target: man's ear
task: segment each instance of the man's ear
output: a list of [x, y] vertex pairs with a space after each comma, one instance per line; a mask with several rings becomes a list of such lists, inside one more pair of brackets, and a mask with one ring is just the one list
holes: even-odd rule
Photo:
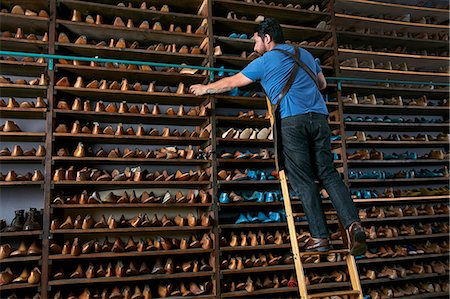
[[267, 44], [269, 44], [272, 40], [271, 36], [269, 34], [265, 34], [264, 37], [264, 42]]

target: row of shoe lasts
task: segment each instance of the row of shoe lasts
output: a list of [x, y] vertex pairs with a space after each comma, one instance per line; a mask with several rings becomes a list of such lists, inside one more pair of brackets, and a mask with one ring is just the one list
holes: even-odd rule
[[288, 286], [293, 287], [297, 286], [297, 281], [293, 273], [289, 280], [283, 275], [280, 276], [276, 275], [266, 275], [264, 278], [260, 277], [251, 277], [249, 276], [244, 280], [241, 279], [237, 281], [235, 280], [227, 280], [223, 281], [222, 289], [224, 293], [229, 292], [242, 291], [246, 290], [249, 294], [259, 289], [268, 289], [286, 287]]
[[[403, 105], [410, 106], [419, 106], [424, 107], [429, 106], [433, 106], [433, 102], [429, 101], [426, 95], [424, 95], [418, 98], [414, 99], [407, 100], [403, 100], [401, 96], [399, 96], [388, 98], [383, 97], [378, 99], [375, 94], [371, 94], [367, 96], [358, 97], [355, 92], [354, 94], [347, 95], [343, 100], [343, 104], [352, 104], [375, 105], [390, 105], [405, 106]], [[444, 101], [439, 103], [439, 107], [440, 106], [448, 105], [448, 102]]]
[[366, 237], [372, 240], [379, 238], [395, 238], [399, 236], [429, 235], [449, 232], [449, 228], [448, 224], [444, 223], [427, 223], [423, 224], [420, 222], [417, 224], [413, 224], [407, 225], [403, 224], [397, 227], [387, 225], [378, 227], [372, 226], [370, 228], [366, 228]]
[[450, 251], [449, 245], [447, 241], [443, 241], [439, 243], [431, 243], [429, 240], [425, 243], [421, 243], [406, 245], [394, 245], [392, 248], [388, 245], [370, 248], [365, 252], [364, 256], [369, 259], [375, 258], [400, 257], [412, 256], [424, 254], [438, 254], [445, 253]]
[[58, 218], [53, 219], [50, 226], [51, 230], [56, 230], [60, 229], [64, 230], [73, 229], [81, 229], [85, 230], [92, 229], [101, 229], [105, 228], [114, 229], [118, 228], [159, 227], [179, 226], [181, 227], [185, 226], [194, 227], [198, 226], [207, 227], [211, 226], [213, 222], [212, 217], [205, 213], [204, 212], [199, 220], [190, 212], [185, 218], [179, 214], [171, 220], [165, 213], [159, 221], [156, 212], [151, 220], [146, 213], [142, 214], [140, 213], [132, 218], [127, 220], [123, 214], [118, 221], [112, 214], [106, 221], [105, 215], [101, 215], [98, 221], [88, 214], [84, 217], [77, 215], [73, 221], [71, 216], [67, 216], [66, 220], [62, 224]]
[[15, 216], [8, 227], [4, 219], [0, 219], [0, 232], [12, 232], [21, 231], [40, 230], [42, 227], [42, 218], [43, 210], [39, 211], [35, 208], [30, 208], [30, 210], [25, 213], [25, 210], [15, 210]]
[[240, 111], [237, 116], [239, 118], [251, 118], [249, 119], [260, 118], [269, 119], [269, 115], [270, 116], [268, 112], [265, 113], [265, 115], [260, 115], [256, 113], [255, 112], [254, 110], [250, 110], [246, 112], [244, 112]]
[[370, 171], [372, 172], [350, 171], [347, 178], [351, 179], [394, 179], [401, 178], [399, 179], [405, 178], [409, 179], [416, 178], [425, 178], [444, 177], [448, 177], [449, 175], [447, 166], [444, 166], [443, 168], [431, 170], [427, 169], [421, 169], [419, 170], [413, 169], [405, 171], [400, 171], [395, 173], [391, 172], [383, 171]]
[[[183, 45], [177, 50], [177, 44], [162, 44], [164, 43], [153, 44], [147, 47], [140, 45], [138, 41], [128, 42], [123, 38], [119, 38], [116, 43], [115, 39], [110, 39], [108, 43], [104, 41], [89, 40], [85, 35], [80, 35], [73, 43], [80, 45], [91, 45], [97, 47], [95, 48], [105, 47], [123, 49], [141, 49], [149, 51], [166, 52], [184, 54], [191, 54], [198, 55], [203, 54], [205, 50], [197, 45], [190, 47]], [[61, 32], [58, 36], [58, 43], [72, 43], [65, 33]], [[59, 62], [63, 64], [69, 61], [60, 59]], [[115, 64], [107, 63], [106, 66], [107, 67], [115, 66]], [[143, 66], [145, 70], [149, 70], [150, 66]], [[90, 65], [95, 67], [95, 62], [94, 65]]]
[[351, 195], [353, 199], [362, 199], [381, 198], [389, 198], [389, 194], [392, 197], [394, 197], [393, 190], [390, 190], [393, 188], [388, 188], [384, 191], [390, 191], [388, 192], [380, 193], [376, 190], [372, 189], [373, 190], [365, 189], [355, 190], [351, 190]]
[[[405, 63], [395, 64], [393, 65], [390, 61], [384, 62], [380, 62], [376, 63], [372, 60], [368, 60], [360, 62], [358, 62], [357, 58], [353, 58], [344, 61], [340, 63], [340, 66], [349, 67], [359, 68], [380, 69], [392, 70], [409, 71], [414, 71], [418, 70], [414, 67], [409, 66]], [[430, 72], [437, 72], [442, 73], [440, 72], [449, 73], [449, 66], [442, 66], [437, 69], [429, 70], [423, 70]]]
[[[73, 299], [91, 299], [95, 298], [104, 299], [119, 299], [123, 298], [136, 299], [150, 299], [154, 298], [150, 286], [147, 284], [141, 288], [138, 286], [131, 287], [127, 286], [121, 287], [116, 286], [111, 289], [105, 288], [98, 290], [92, 291], [86, 288], [77, 296], [78, 292], [69, 292], [66, 297], [63, 296], [59, 290], [52, 298], [55, 299], [64, 299], [62, 298]], [[167, 284], [159, 283], [156, 291], [161, 298], [176, 296], [197, 296], [209, 294], [212, 290], [212, 281], [200, 282], [202, 283], [194, 282], [181, 282], [178, 284], [171, 283]], [[17, 299], [15, 298], [7, 298], [10, 299]]]
[[19, 181], [28, 181], [37, 182], [42, 181], [44, 180], [44, 176], [40, 170], [34, 170], [34, 173], [28, 172], [26, 174], [22, 175], [18, 175], [14, 170], [10, 170], [6, 175], [0, 172], [0, 181], [10, 182]]
[[[239, 54], [240, 59], [241, 58], [246, 58], [250, 60], [253, 60], [261, 56], [256, 52], [252, 52], [249, 54], [247, 54], [247, 51], [242, 51], [241, 54]], [[220, 56], [224, 54], [220, 45], [218, 45], [214, 47], [213, 55], [216, 56]], [[225, 76], [225, 73], [221, 71], [216, 75], [221, 76]], [[230, 56], [237, 56], [239, 55], [234, 54], [228, 53], [225, 55]], [[224, 69], [223, 65], [221, 68]]]
[[20, 283], [37, 284], [40, 282], [41, 278], [41, 272], [39, 268], [35, 267], [34, 266], [33, 270], [29, 271], [28, 268], [24, 268], [20, 274], [18, 275], [15, 273], [8, 267], [0, 273], [0, 286], [5, 285], [7, 285], [13, 283]]
[[405, 134], [399, 135], [401, 134], [391, 134], [386, 137], [380, 135], [376, 136], [373, 136], [362, 131], [356, 131], [353, 135], [345, 137], [347, 141], [359, 141], [363, 142], [368, 141], [426, 141], [424, 142], [433, 141], [449, 141], [449, 134], [440, 133], [435, 136], [428, 134], [418, 134], [415, 136]]
[[443, 41], [449, 40], [449, 34], [445, 32], [438, 33], [416, 32], [404, 31], [384, 30], [369, 28], [345, 27], [341, 27], [337, 26], [337, 31], [348, 31], [365, 34], [387, 36], [396, 37], [411, 38], [420, 39], [425, 40], [423, 39], [438, 40], [445, 40]]
[[243, 256], [232, 256], [230, 255], [226, 258], [222, 260], [220, 266], [222, 271], [228, 269], [234, 271], [238, 270], [242, 270], [246, 268], [259, 267], [263, 267], [272, 266], [280, 264], [292, 264], [293, 262], [292, 256], [290, 254], [286, 254], [284, 257], [280, 255], [272, 255], [270, 252], [267, 256], [263, 254], [259, 253], [258, 256], [252, 253], [251, 257]]
[[[59, 124], [55, 129], [55, 133], [87, 134], [98, 135], [102, 134], [107, 135], [113, 135], [120, 136], [124, 135], [133, 136], [143, 136], [147, 135], [155, 137], [157, 136], [164, 137], [173, 137], [196, 138], [208, 138], [210, 135], [208, 129], [196, 129], [191, 132], [185, 128], [181, 133], [175, 128], [172, 132], [168, 126], [164, 128], [160, 134], [157, 128], [150, 129], [147, 133], [142, 124], [139, 124], [135, 132], [132, 126], [125, 129], [122, 123], [118, 124], [115, 131], [111, 125], [108, 125], [102, 129], [98, 122], [94, 122], [91, 129], [88, 125], [81, 126], [80, 122], [77, 119], [72, 125], [70, 131], [66, 124]], [[8, 127], [5, 125], [4, 132], [17, 132], [20, 128], [14, 126], [15, 124]], [[11, 128], [17, 131], [5, 131], [7, 128]]]
[[370, 117], [370, 116], [347, 116], [344, 118], [344, 122], [373, 122], [377, 123], [381, 122], [388, 123], [438, 123], [442, 123], [446, 122], [442, 119], [427, 119], [423, 117], [420, 118], [416, 117], [414, 119], [410, 118], [396, 117], [392, 118], [388, 116], [384, 116], [383, 118], [379, 116]]
[[[1, 33], [1, 37], [4, 38], [27, 39], [25, 40], [35, 41], [39, 40], [37, 36], [33, 33], [27, 34], [26, 35], [23, 31], [20, 27], [16, 29], [16, 33], [14, 33], [14, 34], [9, 31], [4, 31]], [[43, 43], [44, 42], [48, 43], [49, 39], [48, 34], [49, 33], [45, 32], [40, 39]]]
[[165, 204], [184, 203], [207, 203], [211, 202], [211, 195], [207, 192], [203, 190], [195, 191], [190, 189], [187, 194], [177, 191], [173, 196], [168, 190], [163, 194], [158, 196], [153, 193], [153, 191], [149, 192], [145, 191], [141, 193], [138, 197], [133, 189], [129, 195], [127, 191], [125, 191], [121, 194], [114, 194], [113, 192], [109, 192], [105, 197], [101, 197], [96, 190], [90, 196], [87, 191], [83, 191], [81, 195], [65, 196], [64, 195], [58, 196], [53, 200], [53, 204], [115, 204], [138, 203], [161, 203]]
[[101, 170], [85, 167], [77, 171], [72, 165], [66, 170], [63, 168], [59, 168], [54, 172], [53, 181], [57, 182], [64, 181], [132, 181], [136, 182], [145, 181], [208, 181], [210, 176], [209, 171], [201, 170], [194, 171], [190, 170], [189, 172], [184, 173], [178, 170], [175, 174], [170, 174], [165, 170], [160, 173], [158, 171], [150, 173], [146, 170], [142, 170], [139, 166], [131, 169], [127, 167], [123, 172], [116, 169], [114, 169], [111, 173], [105, 170], [101, 171]]
[[[174, 24], [170, 24], [169, 28], [164, 29], [160, 22], [155, 22], [151, 27], [149, 21], [145, 20], [136, 28], [143, 29], [150, 29], [156, 31], [164, 31], [184, 33], [188, 34], [205, 35], [207, 29], [206, 25], [200, 25], [194, 32], [191, 25], [187, 25], [185, 31], [179, 26], [175, 26]], [[135, 28], [135, 26], [132, 19], [128, 19], [126, 25], [121, 17], [115, 17], [113, 24], [105, 24], [102, 16], [97, 14], [95, 20], [92, 15], [87, 15], [84, 22], [89, 24], [102, 25], [111, 25], [117, 27]], [[82, 22], [83, 17], [80, 11], [74, 9], [72, 13], [71, 22]]]
[[394, 280], [400, 278], [404, 278], [408, 275], [421, 274], [419, 275], [435, 273], [440, 274], [445, 274], [449, 266], [440, 261], [433, 261], [430, 263], [417, 263], [413, 262], [411, 266], [407, 267], [406, 269], [398, 265], [394, 265], [390, 267], [385, 266], [384, 268], [379, 271], [373, 270], [362, 271], [363, 275], [359, 278], [363, 280], [366, 279], [375, 280], [378, 278], [384, 278], [388, 277], [389, 279]]
[[426, 196], [449, 195], [450, 192], [447, 186], [442, 187], [434, 188], [407, 189], [401, 190], [395, 190], [391, 187], [385, 189], [384, 193], [380, 194], [375, 190], [352, 190], [352, 198], [364, 199], [377, 198], [386, 198], [407, 197]]
[[[364, 14], [363, 16], [380, 19], [387, 20], [391, 20], [403, 22], [408, 22], [424, 24], [438, 24], [436, 19], [435, 18], [431, 16], [427, 16], [421, 17], [417, 19], [412, 19], [411, 17], [411, 13], [407, 13], [399, 16], [394, 16], [390, 14], [374, 15], [370, 15]], [[354, 12], [348, 11], [344, 11], [345, 14], [350, 14], [354, 15]]]
[[[223, 247], [229, 246], [232, 247], [243, 246], [241, 247], [252, 246], [265, 245], [274, 244], [279, 245], [284, 244], [289, 242], [290, 238], [288, 234], [284, 231], [277, 231], [273, 235], [269, 232], [264, 233], [260, 230], [256, 235], [252, 232], [245, 233], [241, 231], [240, 234], [235, 234], [235, 232], [231, 232], [230, 236], [227, 238], [222, 236], [220, 240], [220, 246]], [[296, 235], [298, 242], [302, 242], [309, 238], [309, 233], [304, 232], [300, 230]]]
[[218, 130], [218, 135], [216, 136], [226, 139], [232, 139], [253, 140], [273, 140], [273, 133], [271, 129], [272, 128], [264, 128], [260, 129], [256, 128], [252, 128], [238, 129], [231, 128], [225, 131], [225, 132], [221, 129]]
[[0, 76], [0, 84], [8, 84], [21, 85], [40, 86], [44, 86], [48, 84], [48, 81], [44, 73], [39, 76], [41, 77], [37, 79], [33, 79], [29, 81], [28, 81], [24, 79], [15, 79], [14, 81], [10, 78], [8, 77]]
[[8, 56], [4, 57], [0, 56], [0, 60], [3, 61], [9, 61], [16, 62], [18, 61], [26, 63], [38, 63], [42, 64], [47, 62], [46, 61], [45, 58], [41, 57], [37, 58], [31, 57], [20, 57]]
[[285, 218], [284, 210], [279, 210], [281, 211], [271, 211], [266, 214], [262, 212], [258, 212], [255, 217], [255, 214], [247, 213], [246, 214], [242, 213], [238, 216], [235, 222], [235, 224], [256, 223], [279, 223], [285, 221], [286, 217]]
[[[96, 109], [92, 110], [91, 103], [88, 99], [82, 102], [80, 98], [75, 98], [71, 107], [65, 100], [59, 100], [57, 105], [57, 109], [66, 110], [79, 111], [83, 111], [87, 112], [92, 111], [98, 112], [119, 113], [124, 113], [160, 115], [162, 114], [161, 110], [158, 104], [154, 104], [152, 108], [149, 108], [147, 103], [143, 103], [140, 108], [136, 105], [131, 105], [129, 108], [126, 101], [122, 101], [118, 108], [116, 103], [109, 103], [107, 106], [103, 101], [99, 101], [95, 103], [95, 108]], [[208, 108], [202, 105], [198, 107], [192, 107], [186, 112], [184, 105], [181, 104], [178, 108], [171, 107], [167, 108], [165, 114], [171, 116], [186, 116], [184, 115], [193, 116], [208, 116]], [[184, 83], [180, 83], [181, 86]]]
[[17, 249], [13, 248], [9, 243], [3, 244], [0, 245], [0, 260], [16, 257], [31, 256], [37, 256], [42, 254], [42, 250], [40, 245], [35, 239], [29, 246], [23, 241], [22, 241]]
[[365, 45], [354, 47], [353, 45], [349, 44], [338, 45], [340, 49], [351, 49], [368, 51], [397, 53], [406, 54], [418, 55], [427, 56], [442, 56], [444, 57], [449, 56], [449, 52], [447, 51], [432, 52], [432, 50], [421, 49], [417, 50], [408, 49], [408, 48], [402, 46], [398, 46], [394, 48], [393, 47], [389, 48], [385, 47], [381, 48], [376, 47], [372, 45]]
[[[157, 7], [152, 5], [153, 6], [147, 6], [147, 4], [144, 0], [139, 6], [133, 7], [133, 4], [130, 2], [129, 1], [127, 6], [122, 2], [120, 2], [115, 6], [120, 7], [135, 8], [139, 8], [145, 10], [158, 11]], [[164, 12], [166, 13], [170, 12], [170, 9], [169, 5], [165, 4], [161, 6], [159, 10], [160, 12]]]
[[14, 98], [10, 97], [7, 104], [3, 99], [0, 99], [0, 107], [3, 108], [19, 108], [23, 109], [42, 108], [47, 108], [47, 104], [46, 103], [41, 96], [36, 98], [36, 103], [32, 101], [24, 101], [20, 103], [17, 102]]
[[[236, 20], [240, 19], [241, 20], [247, 20], [249, 19], [245, 16], [238, 17], [234, 11], [229, 11], [227, 14], [226, 18], [229, 19]], [[258, 15], [253, 22], [260, 23], [266, 18], [262, 15]]]
[[418, 206], [409, 206], [409, 205], [397, 207], [392, 206], [386, 207], [378, 207], [374, 206], [369, 209], [359, 209], [359, 215], [361, 219], [370, 218], [401, 217], [408, 216], [438, 215], [446, 215], [450, 214], [450, 206], [445, 204], [427, 205], [422, 204]]
[[430, 188], [411, 189], [403, 190], [394, 190], [391, 188], [386, 189], [385, 193], [387, 198], [402, 197], [407, 197], [428, 196], [449, 195], [450, 193], [448, 186], [442, 186], [444, 187]]
[[144, 240], [142, 238], [136, 243], [131, 236], [125, 243], [121, 238], [117, 237], [113, 243], [109, 242], [107, 235], [102, 243], [96, 239], [81, 244], [77, 237], [71, 242], [68, 240], [61, 246], [54, 242], [50, 244], [50, 253], [53, 255], [65, 255], [78, 256], [82, 254], [109, 252], [116, 253], [137, 251], [138, 252], [162, 250], [175, 250], [179, 249], [184, 250], [199, 248], [208, 249], [212, 249], [212, 241], [209, 235], [206, 232], [202, 237], [197, 237], [193, 235], [190, 237], [185, 237], [180, 240], [175, 238], [167, 239], [159, 236], [153, 239], [148, 238]]
[[[309, 8], [304, 7], [302, 8], [300, 4], [295, 4], [295, 5], [291, 3], [286, 4], [284, 3], [280, 3], [276, 4], [276, 3], [272, 1], [267, 3], [266, 1], [262, 0], [245, 0], [246, 3], [252, 3], [262, 5], [274, 6], [281, 7], [289, 8], [302, 9], [310, 11], [319, 12], [321, 11], [319, 6], [317, 5], [310, 5], [306, 6]], [[328, 12], [329, 8], [327, 7], [322, 10], [324, 12]]]
[[[61, 87], [71, 87], [80, 88], [97, 89], [104, 90], [139, 91], [139, 92], [144, 90], [142, 83], [137, 82], [133, 84], [131, 90], [127, 79], [122, 79], [121, 83], [118, 83], [118, 81], [112, 81], [109, 84], [108, 81], [103, 79], [99, 81], [94, 79], [87, 84], [85, 84], [81, 76], [78, 76], [75, 83], [72, 85], [67, 77], [63, 77], [57, 81], [56, 86]], [[153, 82], [149, 83], [146, 91], [150, 93], [158, 92], [165, 93], [174, 93], [171, 88], [172, 87], [166, 86], [161, 88], [157, 88]], [[180, 94], [184, 94], [186, 90], [183, 83], [179, 83], [179, 84], [175, 93]], [[189, 73], [191, 69], [181, 69], [184, 70], [189, 70]]]
[[438, 282], [434, 281], [432, 282], [423, 282], [416, 284], [409, 283], [400, 285], [396, 284], [395, 286], [384, 286], [378, 289], [373, 290], [369, 289], [368, 292], [370, 295], [371, 299], [396, 298], [416, 295], [420, 296], [420, 294], [427, 293], [434, 293], [447, 292], [448, 294], [449, 288], [449, 282]]
[[[119, 148], [115, 148], [108, 153], [102, 147], [94, 153], [92, 147], [85, 148], [85, 146], [80, 141], [73, 153], [73, 157], [83, 157], [124, 158], [129, 159], [133, 158], [162, 159], [188, 159], [186, 160], [198, 159], [207, 160], [209, 155], [209, 154], [200, 149], [197, 151], [193, 150], [191, 146], [184, 149], [179, 149], [176, 147], [166, 147], [156, 150], [148, 150], [145, 152], [139, 149], [131, 150], [127, 148], [124, 149], [122, 154]], [[57, 156], [62, 157], [67, 157], [72, 156], [67, 148], [60, 148], [57, 152]], [[2, 151], [0, 151], [0, 156], [2, 155]]]
[[45, 157], [46, 153], [46, 150], [44, 146], [40, 145], [39, 145], [37, 151], [34, 147], [29, 150], [24, 151], [21, 147], [20, 145], [15, 145], [12, 151], [10, 151], [8, 147], [4, 147], [0, 152], [0, 156], [11, 156], [13, 157], [26, 156]]
[[265, 160], [269, 159], [274, 158], [274, 154], [270, 151], [267, 149], [261, 149], [259, 153], [252, 152], [248, 150], [244, 151], [246, 152], [236, 151], [233, 153], [222, 151], [220, 154], [220, 158], [225, 159], [260, 159]]
[[275, 180], [278, 178], [278, 174], [276, 170], [269, 172], [270, 171], [253, 170], [247, 169], [243, 172], [238, 169], [232, 171], [228, 171], [223, 169], [218, 171], [218, 179], [221, 180], [232, 181], [251, 180], [256, 181]]
[[127, 267], [125, 266], [123, 261], [119, 260], [114, 267], [111, 262], [105, 267], [101, 264], [95, 266], [91, 262], [87, 267], [83, 267], [80, 263], [77, 267], [71, 274], [66, 277], [64, 269], [61, 266], [61, 269], [53, 272], [52, 278], [56, 280], [68, 278], [73, 279], [85, 278], [92, 279], [100, 277], [121, 277], [142, 275], [151, 274], [171, 274], [185, 272], [190, 272], [211, 271], [212, 267], [204, 259], [187, 261], [182, 263], [174, 262], [169, 256], [165, 263], [159, 258], [157, 258], [153, 266], [153, 268], [149, 267], [145, 261], [139, 264], [134, 261], [129, 262]]
[[223, 204], [233, 203], [240, 202], [261, 202], [259, 203], [266, 202], [266, 203], [273, 202], [278, 202], [282, 201], [282, 197], [279, 191], [274, 192], [270, 191], [263, 192], [259, 191], [249, 192], [243, 192], [242, 191], [240, 195], [232, 191], [230, 193], [222, 192], [219, 197], [219, 202]]
[[370, 150], [364, 149], [362, 150], [358, 150], [352, 153], [347, 153], [347, 158], [350, 160], [409, 160], [426, 159], [430, 159], [443, 160], [449, 158], [449, 153], [441, 150], [431, 150], [430, 152], [423, 155], [419, 156], [414, 152], [395, 153], [390, 154], [375, 150], [375, 149]]
[[[192, 75], [197, 73], [200, 71], [196, 68], [178, 67], [153, 67], [149, 65], [133, 64], [126, 64], [122, 63], [110, 62], [85, 61], [73, 60], [59, 59], [57, 63], [64, 65], [87, 66], [94, 68], [116, 69], [123, 70], [129, 70], [133, 71], [137, 70], [149, 72], [158, 72], [173, 73], [188, 74]], [[177, 52], [175, 43], [172, 45], [168, 45], [164, 52], [170, 52], [175, 53]], [[179, 86], [178, 93], [182, 94], [186, 93], [186, 88], [185, 90], [184, 85], [180, 84]], [[75, 83], [75, 87], [84, 88], [84, 84], [81, 80], [81, 84], [77, 82]], [[192, 50], [193, 54], [199, 54], [200, 50], [196, 51]], [[208, 71], [204, 70], [201, 75], [206, 75]], [[181, 63], [182, 67], [186, 65], [185, 63]], [[79, 80], [82, 77], [78, 77]], [[120, 39], [117, 44], [119, 44]]]
[[[315, 47], [332, 47], [333, 45], [333, 38], [327, 38], [329, 39], [325, 39], [318, 41], [308, 41], [304, 40], [300, 42], [295, 42], [288, 40], [286, 40], [286, 44], [290, 44], [302, 47], [302, 46]], [[334, 61], [334, 57], [329, 58], [323, 62], [323, 65], [329, 65]]]
[[11, 8], [10, 12], [8, 9], [4, 8], [2, 8], [0, 12], [3, 13], [9, 13], [13, 14], [29, 16], [45, 18], [49, 18], [49, 17], [48, 13], [44, 10], [40, 10], [37, 14], [36, 12], [29, 9], [27, 9], [21, 8], [23, 7], [19, 5], [15, 5]]

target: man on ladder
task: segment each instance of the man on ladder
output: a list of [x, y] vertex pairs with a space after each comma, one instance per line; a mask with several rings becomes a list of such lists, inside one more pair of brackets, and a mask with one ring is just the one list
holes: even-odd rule
[[[327, 122], [328, 111], [320, 90], [326, 88], [326, 81], [321, 69], [308, 51], [284, 43], [283, 32], [277, 20], [269, 18], [258, 24], [253, 37], [255, 41], [254, 50], [262, 56], [254, 60], [240, 73], [206, 85], [192, 85], [189, 90], [196, 95], [221, 93], [256, 82], [260, 82], [272, 104], [271, 111], [274, 118], [273, 127], [278, 169], [283, 188], [283, 178], [285, 169], [290, 185], [301, 197], [303, 208], [309, 224], [311, 236], [302, 249], [309, 252], [327, 252], [331, 249], [328, 230], [315, 178], [317, 178], [326, 190], [347, 233], [351, 256], [363, 255], [366, 250], [365, 233], [348, 189], [334, 167], [330, 143], [331, 132]], [[286, 181], [284, 179], [283, 197], [289, 197]], [[286, 198], [285, 205], [288, 216], [292, 216], [291, 208], [286, 206]], [[293, 246], [294, 259], [299, 246]], [[289, 225], [292, 240], [291, 225]]]

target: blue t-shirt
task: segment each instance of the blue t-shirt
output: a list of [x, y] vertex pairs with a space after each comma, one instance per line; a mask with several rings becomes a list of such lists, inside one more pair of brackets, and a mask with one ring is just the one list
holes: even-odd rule
[[[278, 51], [270, 51], [253, 61], [242, 70], [242, 74], [253, 81], [260, 81], [267, 95], [273, 104], [277, 102], [279, 94], [286, 83], [293, 67], [294, 61], [291, 57]], [[289, 91], [282, 101], [280, 106], [281, 118], [284, 118], [301, 114], [312, 112], [328, 115], [328, 111], [324, 100], [320, 92], [313, 81], [300, 66], [297, 75]], [[322, 71], [320, 67], [315, 61], [313, 56], [306, 49], [300, 49], [301, 59], [311, 70], [317, 74]], [[294, 48], [286, 44], [279, 44], [274, 47], [294, 53]]]

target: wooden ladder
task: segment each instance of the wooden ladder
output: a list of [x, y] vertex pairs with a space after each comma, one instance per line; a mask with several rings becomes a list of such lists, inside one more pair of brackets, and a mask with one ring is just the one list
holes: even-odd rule
[[[347, 295], [353, 298], [363, 299], [363, 294], [356, 263], [354, 257], [350, 253], [350, 249], [332, 250], [324, 252], [300, 252], [298, 243], [294, 218], [298, 214], [293, 213], [289, 191], [287, 178], [284, 170], [280, 170], [278, 174], [280, 180], [287, 222], [289, 231], [290, 239], [298, 286], [301, 299], [320, 298], [334, 296], [340, 296]], [[328, 255], [331, 254], [344, 254], [352, 288], [351, 290], [346, 290], [309, 294], [308, 295], [304, 269], [302, 261], [302, 257], [310, 255]], [[272, 106], [270, 100], [266, 97], [267, 106], [269, 112], [271, 125], [273, 125], [274, 120], [272, 116]], [[349, 237], [343, 235], [343, 239], [344, 239]]]

